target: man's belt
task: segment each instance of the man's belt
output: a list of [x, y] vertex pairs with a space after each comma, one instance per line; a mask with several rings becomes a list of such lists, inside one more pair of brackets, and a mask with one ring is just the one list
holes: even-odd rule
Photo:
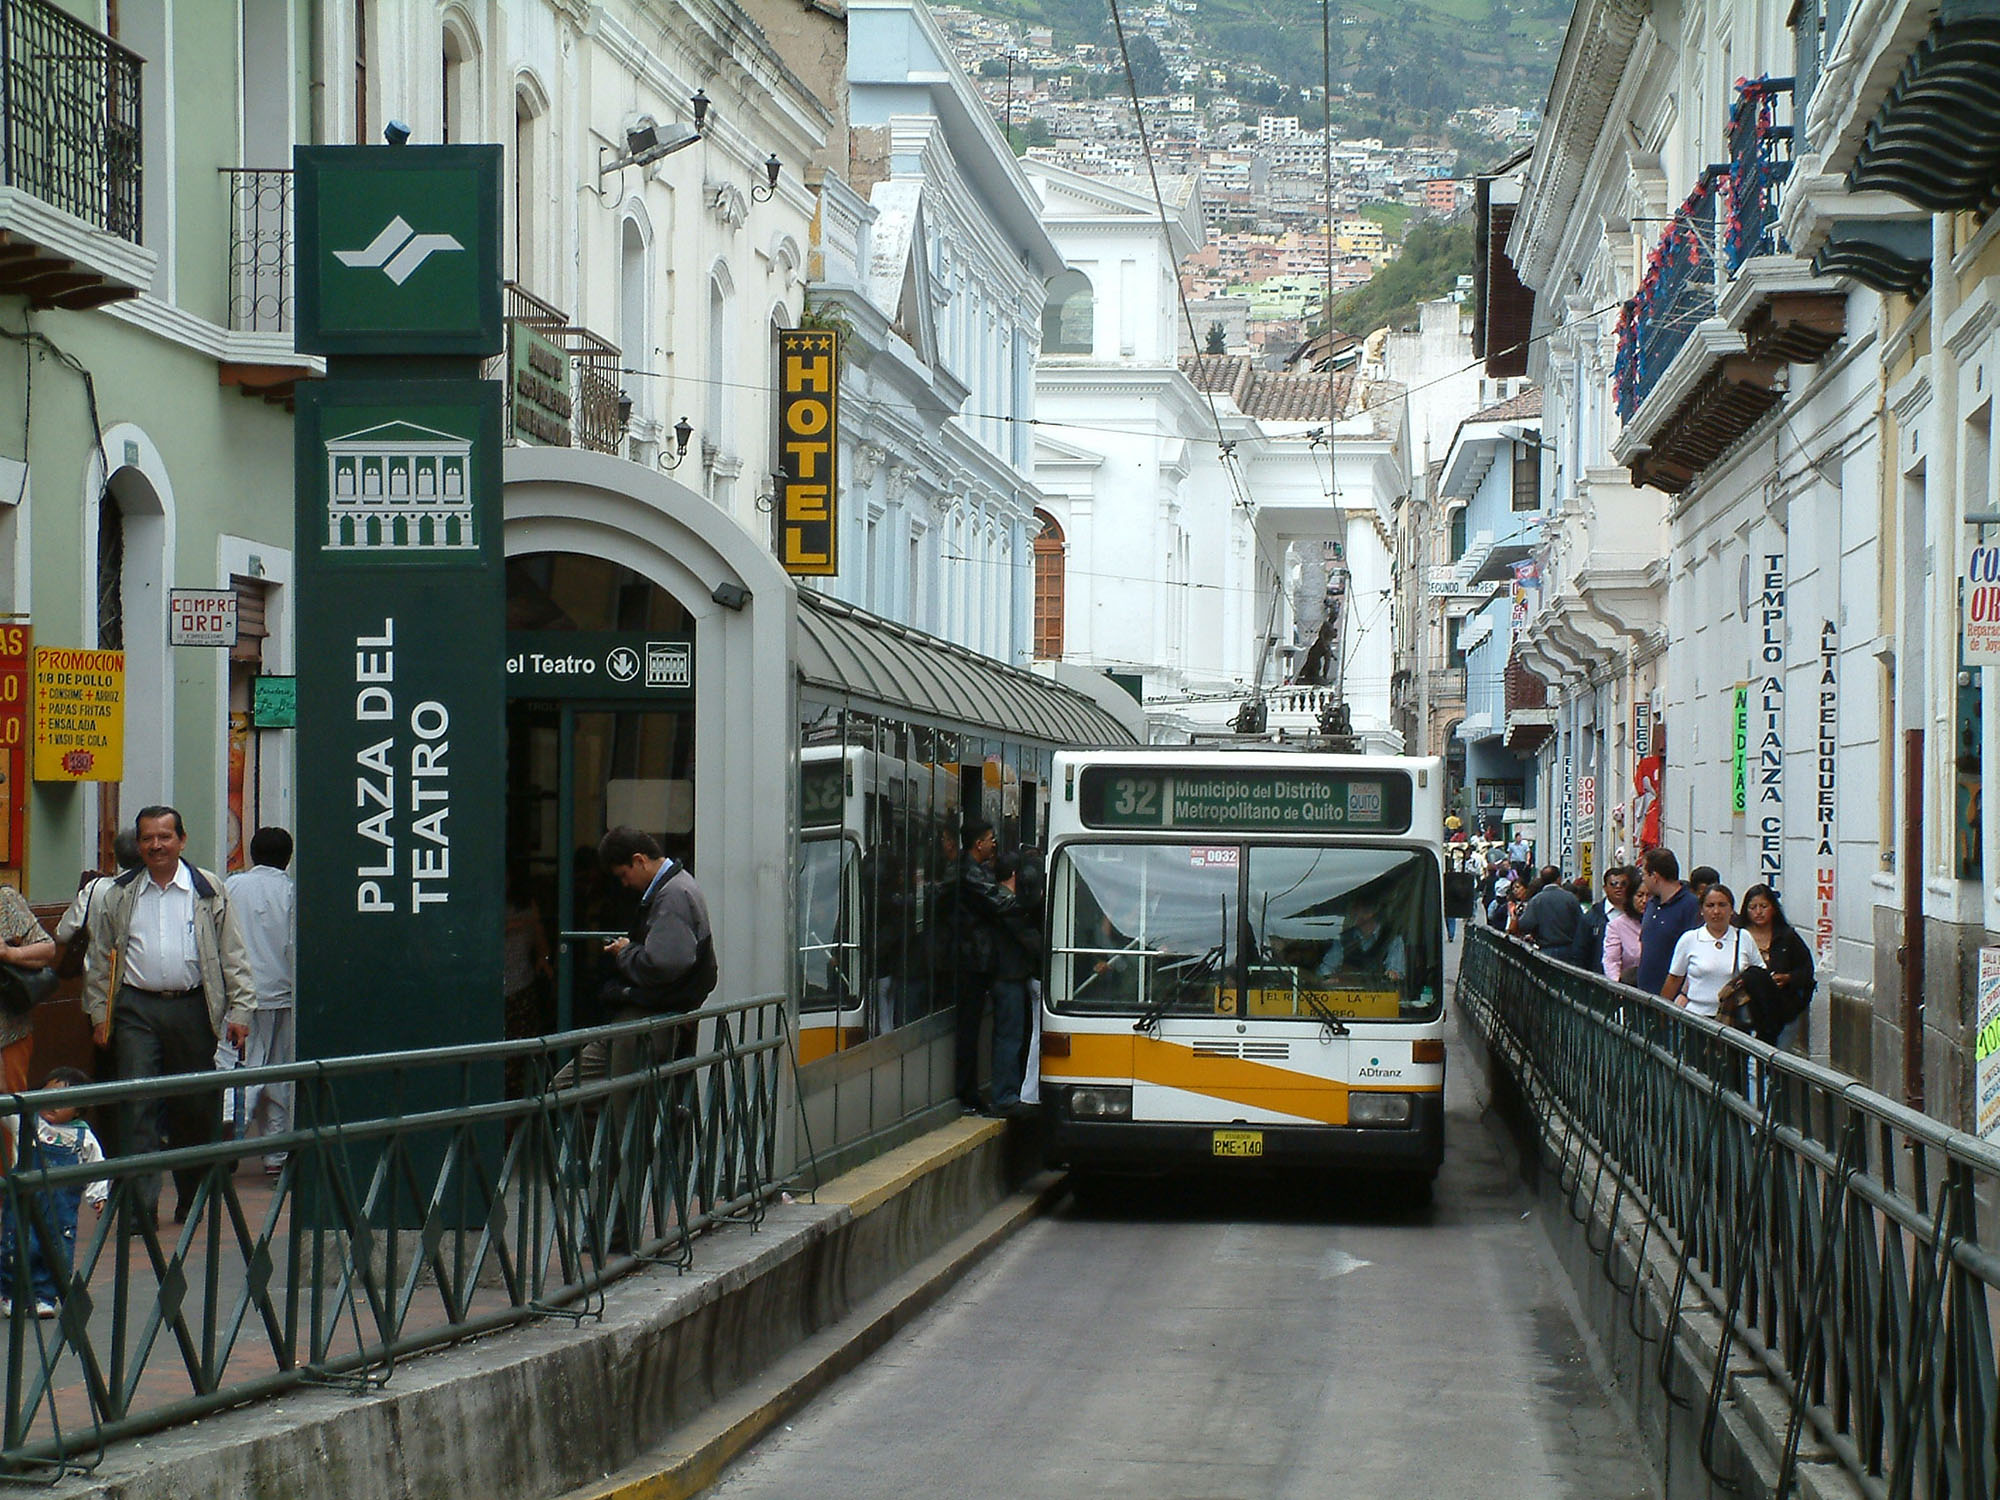
[[187, 989], [157, 990], [126, 983], [121, 988], [152, 997], [169, 1000], [203, 995], [206, 987], [199, 985]]

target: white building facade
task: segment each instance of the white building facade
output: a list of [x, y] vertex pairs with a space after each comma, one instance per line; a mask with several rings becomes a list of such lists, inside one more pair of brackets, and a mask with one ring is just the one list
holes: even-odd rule
[[1051, 289], [1037, 374], [1036, 476], [1046, 496], [1037, 588], [1037, 656], [1129, 675], [1142, 692], [1155, 739], [1174, 741], [1227, 731], [1245, 700], [1266, 695], [1267, 730], [1311, 733], [1330, 695], [1285, 692], [1309, 645], [1298, 638], [1294, 588], [1301, 562], [1295, 549], [1337, 540], [1346, 549], [1350, 618], [1342, 664], [1355, 727], [1378, 738], [1388, 735], [1391, 614], [1384, 601], [1389, 572], [1388, 525], [1407, 459], [1396, 408], [1378, 384], [1376, 410], [1364, 410], [1364, 387], [1348, 375], [1271, 375], [1240, 356], [1176, 357], [1187, 336], [1176, 284], [1178, 262], [1204, 238], [1199, 193], [1187, 179], [1165, 181], [1166, 213], [1141, 182], [1091, 178], [1050, 162], [1025, 163], [1067, 268]]

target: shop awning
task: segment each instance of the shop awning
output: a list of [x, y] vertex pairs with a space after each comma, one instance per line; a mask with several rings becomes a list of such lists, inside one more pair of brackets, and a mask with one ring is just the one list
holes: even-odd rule
[[824, 696], [865, 711], [945, 725], [962, 724], [1069, 746], [1124, 746], [1135, 742], [1125, 726], [1088, 697], [1033, 674], [806, 589], [799, 590], [797, 665], [803, 684]]

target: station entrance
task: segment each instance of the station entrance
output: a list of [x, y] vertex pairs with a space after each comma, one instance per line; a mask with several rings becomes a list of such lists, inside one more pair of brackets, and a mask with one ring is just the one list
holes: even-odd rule
[[695, 734], [692, 619], [669, 593], [626, 567], [589, 556], [542, 552], [508, 559], [506, 972], [507, 1032], [518, 1037], [596, 1024], [604, 1018], [597, 998], [604, 980], [603, 942], [628, 933], [638, 898], [601, 875], [596, 846], [608, 828], [630, 824], [653, 834], [668, 854], [699, 870], [694, 836]]

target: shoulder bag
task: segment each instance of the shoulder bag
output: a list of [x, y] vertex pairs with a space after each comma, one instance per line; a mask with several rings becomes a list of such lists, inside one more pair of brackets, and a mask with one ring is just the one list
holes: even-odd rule
[[53, 997], [60, 981], [52, 968], [30, 969], [0, 962], [0, 1011], [13, 1018], [25, 1017], [37, 1005]]

